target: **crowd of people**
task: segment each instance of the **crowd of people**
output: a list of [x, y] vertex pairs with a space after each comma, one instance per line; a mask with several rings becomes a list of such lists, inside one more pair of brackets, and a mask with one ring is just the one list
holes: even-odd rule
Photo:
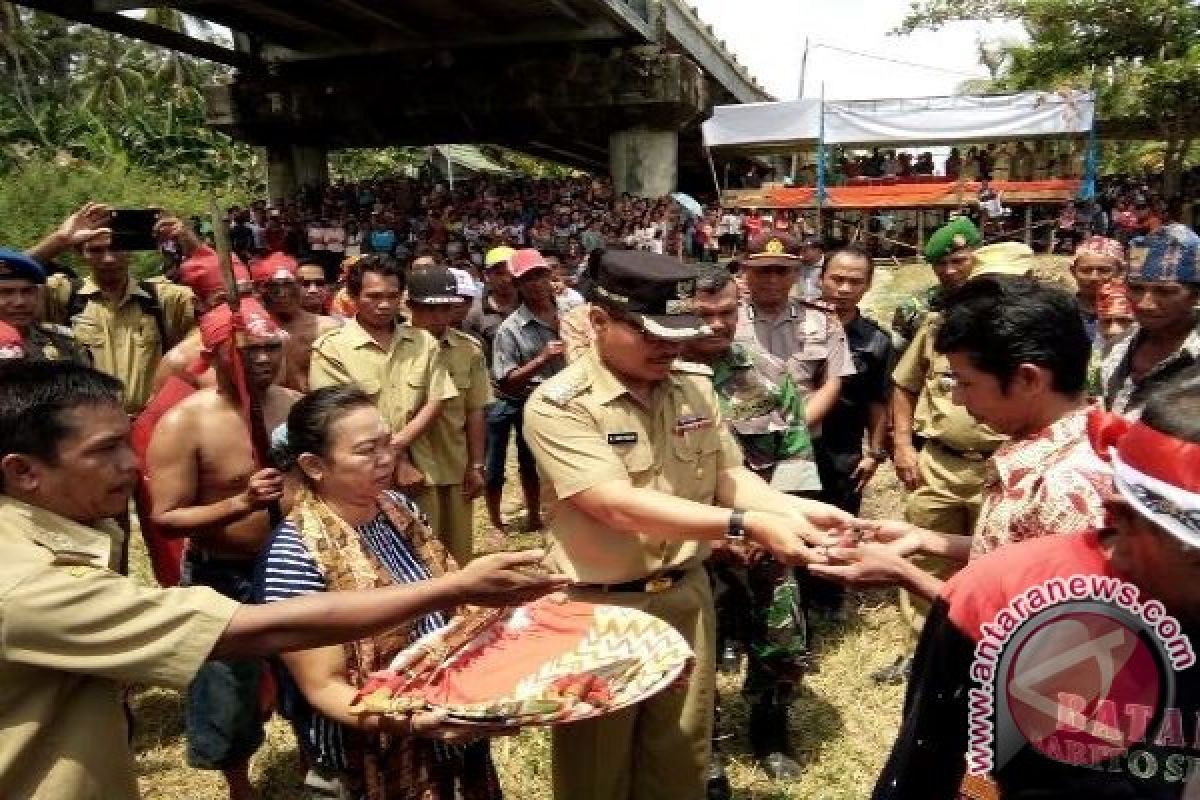
[[[548, 592], [649, 612], [673, 625], [695, 652], [687, 681], [634, 706], [553, 730], [553, 788], [560, 800], [657, 800], [732, 796], [720, 754], [715, 669], [745, 660], [746, 732], [756, 761], [778, 780], [801, 774], [788, 714], [813, 655], [808, 624], [818, 614], [836, 627], [847, 615], [846, 587], [896, 587], [919, 640], [914, 658], [873, 677], [910, 683], [899, 736], [873, 796], [881, 800], [977, 797], [1181, 798], [1194, 741], [1145, 727], [1198, 712], [1192, 664], [1179, 667], [1140, 731], [1084, 758], [1062, 756], [1054, 715], [1020, 731], [989, 770], [970, 770], [969, 688], [984, 681], [974, 657], [993, 615], [1039, 582], [1081, 574], [1124, 579], [1186, 632], [1200, 615], [1195, 596], [1200, 420], [1200, 239], [1162, 203], [1144, 202], [1124, 240], [1093, 229], [1075, 246], [1069, 280], [1046, 273], [1023, 243], [986, 244], [969, 218], [955, 218], [929, 238], [925, 252], [938, 283], [902, 303], [886, 328], [860, 311], [876, 267], [862, 249], [833, 248], [789, 225], [720, 211], [697, 221], [702, 247], [673, 238], [684, 215], [671, 201], [615, 196], [604, 180], [583, 179], [481, 181], [439, 187], [402, 179], [309, 189], [281, 203], [229, 211], [230, 256], [212, 247], [207, 228], [166, 215], [153, 229], [168, 265], [165, 278], [137, 281], [108, 227], [109, 207], [89, 202], [27, 251], [0, 250], [0, 620], [0, 796], [98, 798], [138, 796], [121, 697], [128, 683], [185, 687], [188, 764], [223, 773], [231, 800], [253, 796], [248, 761], [263, 742], [263, 685], [296, 732], [311, 797], [436, 799], [502, 797], [486, 737], [433, 711], [394, 718], [350, 713], [357, 686], [420, 636], [442, 629], [462, 605], [511, 605]], [[907, 492], [903, 520], [861, 519], [862, 492], [889, 459]], [[131, 498], [160, 589], [126, 578]], [[518, 523], [501, 513], [510, 445], [526, 517]], [[548, 551], [496, 552], [516, 528], [545, 531]], [[474, 508], [482, 495], [489, 523], [477, 531]]]

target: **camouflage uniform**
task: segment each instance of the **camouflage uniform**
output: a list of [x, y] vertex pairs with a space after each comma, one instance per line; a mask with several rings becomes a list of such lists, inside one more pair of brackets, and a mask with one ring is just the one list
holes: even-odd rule
[[894, 311], [891, 327], [897, 358], [904, 353], [929, 312], [937, 310], [945, 291], [941, 286], [935, 284], [905, 299]]
[[[751, 705], [750, 736], [755, 755], [762, 757], [775, 752], [788, 752], [786, 716], [794, 688], [808, 660], [807, 627], [795, 571], [767, 557], [754, 560], [748, 567], [717, 553], [709, 563], [715, 586], [718, 654], [738, 641], [747, 654], [747, 672], [742, 692]], [[811, 439], [806, 425], [804, 395], [781, 360], [742, 343], [734, 343], [726, 355], [713, 365], [713, 381], [723, 413], [743, 449], [747, 467], [776, 484], [783, 491], [810, 492], [820, 490]]]

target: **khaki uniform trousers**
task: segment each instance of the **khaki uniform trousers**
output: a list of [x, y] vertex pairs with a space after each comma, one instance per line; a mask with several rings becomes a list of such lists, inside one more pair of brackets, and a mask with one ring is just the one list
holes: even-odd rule
[[553, 728], [553, 762], [555, 800], [699, 800], [704, 797], [706, 772], [710, 756], [715, 694], [715, 614], [709, 581], [703, 568], [695, 567], [673, 588], [660, 593], [611, 592], [583, 589], [570, 590], [571, 599], [635, 608], [665, 620], [681, 633], [695, 652], [695, 664], [685, 688], [672, 687], [633, 707], [594, 719]]
[[473, 501], [464, 497], [461, 483], [447, 485], [427, 486], [412, 498], [428, 519], [430, 528], [435, 534], [460, 566], [468, 563], [473, 559], [474, 539]]
[[[908, 495], [904, 514], [908, 522], [935, 531], [948, 534], [971, 535], [980, 512], [986, 460], [973, 460], [962, 458], [931, 441], [921, 450], [918, 465], [923, 484]], [[929, 604], [901, 590], [900, 603], [902, 613], [914, 631], [920, 632]], [[919, 564], [928, 571], [943, 578], [948, 577], [960, 565], [940, 558], [926, 557], [918, 560]]]

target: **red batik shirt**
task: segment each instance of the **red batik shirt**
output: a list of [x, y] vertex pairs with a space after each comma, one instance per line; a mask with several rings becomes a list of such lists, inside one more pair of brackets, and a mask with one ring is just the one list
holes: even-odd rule
[[1049, 534], [1071, 533], [1104, 527], [1104, 501], [1114, 493], [1110, 467], [1097, 457], [1088, 439], [1086, 428], [1088, 410], [1082, 409], [1071, 412], [1032, 437], [1007, 441], [995, 452], [987, 465], [981, 513], [974, 531], [971, 557], [975, 558], [1005, 545]]

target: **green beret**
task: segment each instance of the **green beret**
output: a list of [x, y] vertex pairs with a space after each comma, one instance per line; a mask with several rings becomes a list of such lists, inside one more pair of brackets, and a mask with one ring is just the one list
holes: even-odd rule
[[982, 235], [971, 221], [965, 217], [957, 217], [944, 226], [938, 229], [928, 240], [925, 247], [925, 259], [932, 264], [940, 261], [952, 253], [963, 249], [976, 247], [982, 242]]

